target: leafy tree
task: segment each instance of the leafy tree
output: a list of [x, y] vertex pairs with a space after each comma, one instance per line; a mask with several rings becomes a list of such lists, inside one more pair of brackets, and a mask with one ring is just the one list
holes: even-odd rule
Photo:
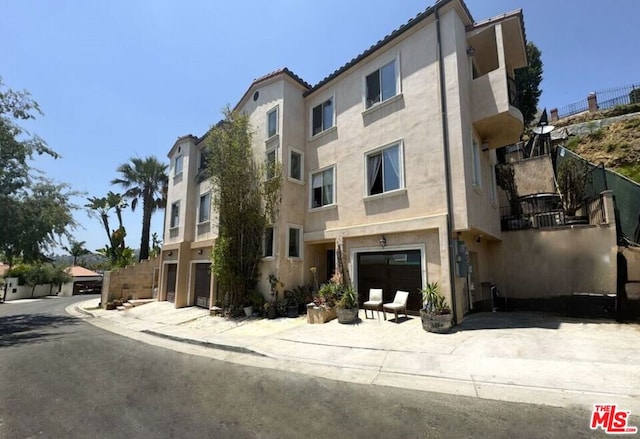
[[67, 246], [62, 247], [73, 257], [73, 265], [75, 266], [77, 262], [77, 258], [86, 254], [90, 254], [90, 251], [85, 248], [86, 241], [80, 241], [70, 240], [68, 248]]
[[579, 159], [566, 159], [559, 164], [557, 171], [557, 177], [559, 189], [561, 193], [564, 207], [567, 215], [574, 216], [576, 212], [581, 205], [583, 201], [586, 190], [587, 181], [590, 170], [586, 161]]
[[542, 81], [543, 71], [543, 64], [541, 58], [541, 52], [534, 43], [528, 42], [526, 48], [528, 62], [528, 66], [515, 70], [515, 78], [518, 102], [518, 107], [523, 115], [525, 126], [529, 126], [536, 116], [538, 102], [541, 94], [540, 85]]
[[42, 285], [51, 284], [50, 292], [54, 285], [58, 286], [71, 280], [71, 276], [66, 273], [62, 267], [55, 267], [51, 264], [44, 264], [39, 263], [35, 264], [18, 264], [7, 272], [5, 277], [14, 277], [18, 278], [18, 285], [25, 285], [31, 287], [31, 297], [34, 296], [36, 285]]
[[43, 140], [37, 136], [28, 134], [17, 122], [35, 119], [36, 115], [42, 115], [39, 106], [27, 91], [16, 91], [6, 88], [0, 76], [0, 195], [5, 196], [13, 194], [29, 185], [31, 181], [29, 161], [36, 154], [47, 154], [55, 158], [60, 156], [49, 148]]
[[158, 209], [164, 208], [166, 204], [166, 187], [168, 180], [167, 165], [162, 163], [154, 156], [149, 156], [144, 159], [133, 157], [126, 163], [119, 166], [117, 170], [121, 175], [110, 183], [121, 186], [125, 190], [124, 197], [131, 200], [131, 207], [134, 212], [140, 199], [143, 211], [142, 220], [142, 229], [139, 260], [148, 259], [149, 255], [150, 228], [152, 215]]
[[3, 215], [8, 222], [3, 226], [6, 233], [3, 237], [1, 246], [11, 266], [15, 257], [22, 255], [23, 260], [28, 263], [48, 260], [44, 253], [58, 243], [64, 235], [70, 237], [70, 230], [77, 226], [71, 212], [77, 208], [70, 200], [79, 193], [70, 190], [67, 184], [56, 184], [47, 180], [41, 180], [30, 187], [6, 199], [6, 205], [11, 207]]
[[16, 258], [22, 255], [26, 261], [45, 260], [44, 253], [50, 245], [75, 226], [71, 213], [75, 207], [70, 202], [70, 197], [76, 194], [70, 191], [67, 185], [54, 183], [45, 179], [35, 177], [29, 163], [35, 154], [45, 154], [56, 158], [60, 157], [42, 139], [35, 135], [30, 135], [18, 123], [33, 119], [42, 113], [38, 105], [27, 91], [15, 91], [6, 87], [0, 78], [0, 231], [0, 249], [11, 266]]
[[218, 234], [213, 256], [213, 270], [219, 285], [226, 295], [225, 304], [237, 309], [241, 309], [247, 293], [255, 287], [259, 276], [258, 267], [262, 253], [262, 240], [266, 226], [274, 220], [280, 198], [281, 178], [281, 171], [277, 165], [269, 169], [265, 165], [256, 163], [251, 146], [251, 127], [247, 115], [237, 113], [225, 108], [225, 121], [212, 128], [205, 141], [205, 145], [209, 159], [209, 174], [214, 188], [213, 205], [218, 214], [219, 221]]

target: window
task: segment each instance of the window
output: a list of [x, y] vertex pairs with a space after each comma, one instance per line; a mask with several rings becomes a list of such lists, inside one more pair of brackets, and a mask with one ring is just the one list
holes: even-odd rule
[[365, 80], [366, 94], [366, 108], [369, 108], [375, 104], [383, 102], [397, 94], [397, 72], [396, 68], [397, 60], [394, 60], [368, 75]]
[[200, 196], [199, 207], [198, 222], [203, 223], [209, 221], [210, 217], [211, 203], [211, 194], [207, 193]]
[[302, 230], [300, 227], [296, 227], [290, 226], [288, 236], [288, 257], [293, 258], [301, 258], [301, 240]]
[[199, 155], [198, 171], [200, 171], [206, 169], [208, 165], [208, 156], [205, 150], [200, 150]]
[[313, 108], [312, 113], [312, 135], [315, 135], [332, 127], [333, 127], [334, 115], [334, 111], [333, 98], [331, 98]]
[[334, 179], [334, 167], [312, 174], [311, 178], [312, 182], [311, 207], [314, 208], [332, 204], [334, 203], [333, 197]]
[[180, 204], [179, 201], [177, 202], [172, 203], [171, 207], [170, 228], [177, 228], [179, 225], [180, 216], [179, 215], [180, 211], [179, 206], [180, 208]]
[[277, 107], [267, 113], [267, 137], [270, 138], [278, 133], [278, 117]]
[[481, 179], [480, 156], [480, 149], [479, 142], [472, 135], [472, 171], [473, 185], [480, 187], [481, 185]]
[[401, 150], [400, 143], [396, 143], [370, 154], [366, 156], [367, 164], [367, 180], [368, 195], [373, 195], [400, 189], [403, 183], [402, 178], [402, 171]]
[[179, 155], [175, 160], [174, 169], [174, 176], [177, 176], [181, 174], [183, 170], [183, 155]]
[[263, 257], [274, 257], [274, 227], [266, 227], [263, 240]]
[[275, 175], [276, 163], [277, 159], [276, 154], [276, 148], [274, 148], [266, 152], [266, 175], [267, 179], [272, 179]]
[[302, 181], [303, 169], [303, 157], [302, 153], [292, 149], [290, 149], [289, 160], [289, 177], [298, 181]]

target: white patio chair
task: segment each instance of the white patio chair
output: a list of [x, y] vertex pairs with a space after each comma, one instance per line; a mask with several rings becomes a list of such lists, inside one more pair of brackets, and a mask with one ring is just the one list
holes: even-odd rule
[[406, 318], [408, 317], [407, 312], [406, 305], [409, 293], [408, 292], [397, 290], [394, 299], [392, 303], [387, 303], [383, 304], [383, 312], [385, 315], [385, 321], [386, 319], [386, 311], [393, 312], [395, 316], [395, 322], [398, 323], [398, 312], [404, 312]]
[[[365, 312], [365, 318], [368, 318], [367, 310], [371, 310], [371, 317], [373, 320], [373, 311], [375, 310], [378, 314], [378, 321], [379, 319], [379, 312], [382, 308], [383, 302], [382, 293], [383, 295], [382, 289], [373, 289], [373, 288], [369, 290], [369, 300], [363, 303], [363, 307]], [[385, 319], [386, 321], [386, 314]]]

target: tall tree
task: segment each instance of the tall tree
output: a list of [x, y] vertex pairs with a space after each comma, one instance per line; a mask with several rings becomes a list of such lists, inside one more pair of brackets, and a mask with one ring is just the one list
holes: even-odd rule
[[256, 285], [258, 277], [258, 267], [262, 254], [262, 241], [266, 226], [274, 220], [280, 198], [281, 172], [277, 166], [270, 168], [255, 161], [251, 145], [251, 128], [248, 116], [233, 112], [228, 108], [224, 110], [225, 121], [211, 129], [205, 143], [209, 158], [209, 173], [214, 189], [213, 204], [218, 214], [218, 235], [213, 257], [213, 270], [221, 289], [227, 293], [224, 304], [240, 310], [247, 293]]
[[86, 241], [80, 241], [70, 240], [68, 248], [67, 246], [62, 247], [73, 257], [73, 265], [75, 266], [77, 262], [77, 258], [84, 255], [90, 254], [90, 251], [85, 248]]
[[139, 260], [148, 259], [149, 255], [150, 227], [152, 215], [157, 209], [165, 208], [166, 202], [166, 193], [165, 188], [168, 182], [167, 165], [162, 163], [154, 156], [149, 156], [144, 159], [135, 157], [130, 158], [129, 162], [119, 166], [117, 170], [120, 174], [119, 178], [112, 180], [112, 184], [121, 186], [125, 190], [124, 197], [131, 200], [131, 207], [134, 212], [138, 203], [142, 200], [142, 229]]
[[25, 131], [18, 123], [33, 119], [42, 113], [38, 105], [27, 91], [15, 91], [6, 87], [0, 78], [0, 231], [0, 248], [11, 266], [15, 257], [23, 255], [26, 260], [38, 260], [45, 259], [43, 253], [56, 238], [68, 233], [75, 225], [70, 211], [75, 208], [69, 201], [73, 194], [67, 185], [56, 184], [45, 179], [35, 177], [29, 162], [35, 154], [45, 154], [55, 158], [60, 158], [42, 139]]
[[534, 43], [528, 42], [526, 48], [528, 62], [528, 66], [515, 70], [515, 77], [518, 100], [518, 107], [523, 115], [525, 126], [529, 126], [534, 119], [537, 113], [537, 107], [541, 93], [540, 87], [543, 77], [543, 64], [541, 58], [541, 52]]

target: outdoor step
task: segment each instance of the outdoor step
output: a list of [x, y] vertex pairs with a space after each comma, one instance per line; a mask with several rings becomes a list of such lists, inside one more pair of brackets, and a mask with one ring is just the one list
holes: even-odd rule
[[134, 307], [157, 301], [156, 299], [134, 299], [132, 300], [131, 300], [127, 303], [131, 303]]
[[124, 311], [128, 309], [124, 306], [118, 306], [116, 309], [119, 311]]
[[134, 306], [133, 304], [126, 302], [128, 303], [124, 303], [123, 306], [128, 309], [133, 308]]

